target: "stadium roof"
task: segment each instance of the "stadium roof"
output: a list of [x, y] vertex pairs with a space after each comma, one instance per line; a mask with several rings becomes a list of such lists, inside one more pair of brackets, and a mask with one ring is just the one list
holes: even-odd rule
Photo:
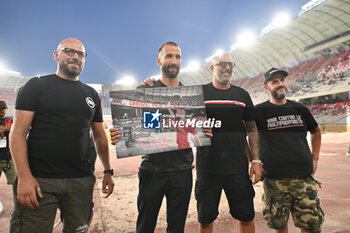
[[[313, 0], [303, 6], [303, 8], [298, 15], [293, 18], [283, 27], [272, 28], [268, 26], [263, 29], [264, 30], [250, 47], [244, 47], [234, 46], [230, 52], [236, 64], [233, 79], [240, 79], [246, 77], [251, 77], [267, 70], [272, 67], [290, 67], [303, 61], [318, 56], [323, 56], [331, 52], [336, 52], [339, 46], [344, 45], [348, 50], [350, 47], [350, 0]], [[185, 85], [192, 85], [208, 83], [212, 81], [212, 75], [209, 68], [210, 63], [208, 62], [201, 65], [197, 70], [191, 71], [182, 70], [179, 76], [180, 81]], [[15, 90], [22, 85], [30, 79], [14, 72], [0, 72], [0, 88], [7, 88]], [[114, 84], [104, 85], [103, 90], [104, 94], [110, 90], [125, 89], [130, 89], [135, 86], [122, 88]]]
[[[297, 64], [312, 57], [325, 55], [343, 44], [350, 47], [350, 0], [314, 0], [303, 6], [301, 13], [290, 20], [284, 27], [273, 28], [259, 36], [252, 46], [248, 47], [236, 47], [230, 51], [236, 65], [233, 79], [238, 79], [263, 72], [273, 67], [289, 67], [293, 64]], [[196, 72], [184, 72], [180, 74], [180, 80], [186, 85], [191, 85], [207, 83], [213, 80], [209, 69], [210, 63], [205, 63]]]
[[15, 91], [26, 83], [26, 82], [30, 79], [22, 76], [21, 75], [21, 74], [17, 72], [9, 70], [0, 70], [0, 88], [12, 89]]

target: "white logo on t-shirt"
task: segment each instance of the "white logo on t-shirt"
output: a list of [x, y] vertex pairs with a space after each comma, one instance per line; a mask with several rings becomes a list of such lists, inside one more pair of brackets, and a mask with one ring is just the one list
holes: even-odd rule
[[285, 116], [280, 116], [267, 119], [267, 126], [268, 130], [272, 130], [285, 128], [298, 127], [303, 127], [304, 125], [303, 121], [300, 115], [283, 115]]
[[87, 97], [86, 100], [86, 102], [90, 108], [94, 108], [95, 106], [95, 104], [92, 98], [91, 97]]

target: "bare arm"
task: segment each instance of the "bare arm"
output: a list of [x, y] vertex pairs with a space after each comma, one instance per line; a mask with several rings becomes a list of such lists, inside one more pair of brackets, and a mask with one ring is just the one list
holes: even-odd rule
[[321, 144], [321, 132], [319, 128], [320, 127], [316, 127], [316, 128], [310, 131], [311, 145], [311, 151], [313, 158], [313, 163], [314, 167], [313, 169], [313, 173], [314, 175], [316, 171], [318, 166], [319, 155]]
[[252, 121], [245, 121], [246, 128], [248, 136], [250, 148], [251, 154], [251, 159], [254, 160], [259, 160], [259, 136], [257, 127], [255, 122], [254, 120]]
[[251, 162], [252, 160], [251, 156], [251, 152], [247, 141], [245, 139], [245, 149], [248, 161]]
[[37, 200], [37, 194], [41, 199], [42, 195], [39, 184], [33, 176], [29, 167], [28, 158], [26, 137], [33, 118], [35, 112], [22, 110], [15, 110], [14, 121], [12, 129], [10, 133], [10, 148], [11, 152], [16, 168], [18, 178], [17, 197], [18, 201], [23, 205], [31, 209], [39, 208], [39, 204]]
[[[262, 164], [258, 163], [256, 163], [252, 160], [260, 160], [259, 155], [259, 136], [257, 127], [255, 122], [254, 120], [252, 121], [245, 121], [246, 128], [248, 136], [250, 148], [248, 145], [246, 141], [245, 142], [245, 148], [246, 152], [249, 151], [251, 161], [253, 161], [250, 170], [250, 177], [253, 183], [254, 184], [255, 184], [260, 181], [261, 176], [263, 171]], [[249, 156], [248, 159], [249, 161]]]
[[[93, 137], [98, 155], [102, 163], [105, 170], [110, 170], [111, 168], [109, 157], [109, 150], [107, 136], [105, 132], [103, 122], [93, 122], [91, 126]], [[102, 192], [106, 194], [106, 198], [111, 194], [112, 194], [114, 187], [114, 182], [110, 173], [104, 173], [102, 184]]]
[[103, 122], [93, 122], [91, 127], [92, 129], [93, 138], [95, 143], [97, 152], [102, 163], [104, 167], [104, 169], [111, 169], [109, 157], [109, 152], [107, 136], [105, 132]]

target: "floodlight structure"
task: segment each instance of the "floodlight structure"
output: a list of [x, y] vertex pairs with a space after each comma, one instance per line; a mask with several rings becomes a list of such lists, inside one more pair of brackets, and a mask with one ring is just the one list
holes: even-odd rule
[[285, 12], [280, 12], [282, 13], [277, 14], [274, 19], [273, 22], [262, 29], [262, 35], [267, 33], [273, 30], [284, 26], [287, 25], [290, 20], [290, 18], [289, 14]]
[[8, 74], [18, 76], [20, 76], [20, 72], [18, 72], [6, 69], [5, 65], [4, 64], [0, 62], [0, 74]]
[[129, 75], [125, 75], [122, 79], [116, 81], [115, 83], [119, 85], [126, 86], [130, 86], [136, 83], [135, 78], [134, 80], [133, 76]]
[[256, 40], [256, 36], [253, 32], [249, 30], [244, 30], [246, 31], [241, 32], [238, 37], [237, 42], [231, 46], [231, 50], [238, 49], [236, 48], [243, 47], [249, 47], [254, 44], [255, 40]]
[[290, 21], [290, 17], [288, 13], [282, 12], [278, 14], [277, 14], [274, 19], [273, 23], [276, 27], [280, 27], [284, 26]]
[[200, 62], [197, 60], [191, 60], [188, 64], [188, 66], [181, 70], [184, 71], [194, 71], [198, 70], [198, 69], [200, 66]]
[[215, 56], [222, 55], [224, 52], [224, 50], [222, 49], [217, 49], [214, 55]]

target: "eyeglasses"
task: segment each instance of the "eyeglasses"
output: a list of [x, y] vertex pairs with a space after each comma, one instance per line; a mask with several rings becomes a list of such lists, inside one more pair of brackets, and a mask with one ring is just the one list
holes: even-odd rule
[[236, 65], [234, 62], [227, 62], [221, 61], [215, 64], [212, 65], [214, 66], [219, 65], [223, 68], [227, 68], [226, 67], [228, 64], [231, 69]]
[[87, 55], [87, 53], [83, 52], [68, 48], [64, 48], [58, 51], [64, 51], [68, 56], [73, 57], [76, 52], [77, 54], [80, 60], [81, 59], [85, 59]]

